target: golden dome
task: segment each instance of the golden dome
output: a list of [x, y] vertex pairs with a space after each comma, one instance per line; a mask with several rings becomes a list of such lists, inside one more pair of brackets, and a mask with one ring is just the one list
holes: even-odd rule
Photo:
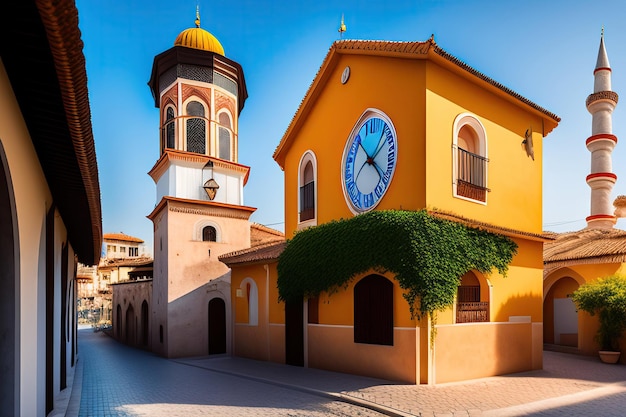
[[180, 46], [202, 50], [217, 53], [225, 56], [223, 47], [216, 37], [204, 29], [200, 28], [200, 22], [199, 13], [197, 10], [197, 17], [195, 22], [196, 27], [187, 29], [181, 32], [177, 37], [174, 43], [175, 46]]

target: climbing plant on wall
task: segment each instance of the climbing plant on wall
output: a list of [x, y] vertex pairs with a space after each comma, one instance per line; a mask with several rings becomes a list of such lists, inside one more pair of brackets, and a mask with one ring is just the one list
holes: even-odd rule
[[296, 301], [306, 297], [313, 297], [325, 291], [331, 293], [347, 286], [352, 278], [373, 269], [379, 273], [392, 272], [404, 291], [404, 297], [408, 303], [412, 317], [421, 317], [427, 313], [431, 315], [452, 305], [462, 275], [473, 269], [487, 274], [496, 268], [504, 276], [517, 249], [515, 242], [506, 237], [431, 216], [426, 210], [416, 211], [374, 211], [345, 220], [334, 221], [298, 232], [287, 244], [278, 261], [278, 286], [280, 299], [284, 301]]

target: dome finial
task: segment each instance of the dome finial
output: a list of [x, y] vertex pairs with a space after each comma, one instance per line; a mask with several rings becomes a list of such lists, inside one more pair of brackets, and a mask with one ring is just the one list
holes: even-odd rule
[[196, 17], [195, 24], [197, 28], [200, 28], [200, 18], [199, 5], [197, 5], [196, 10]]
[[342, 14], [341, 22], [338, 31], [340, 34], [340, 38], [344, 37], [343, 36], [343, 34], [347, 29], [347, 28], [344, 21], [344, 14]]

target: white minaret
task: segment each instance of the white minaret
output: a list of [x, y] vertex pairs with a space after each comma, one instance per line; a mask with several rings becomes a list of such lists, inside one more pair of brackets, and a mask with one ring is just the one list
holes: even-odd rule
[[615, 225], [616, 219], [610, 193], [618, 177], [612, 171], [612, 163], [611, 154], [617, 142], [617, 137], [612, 134], [612, 113], [618, 101], [618, 95], [611, 90], [611, 70], [604, 43], [603, 30], [602, 32], [596, 67], [594, 71], [594, 92], [586, 99], [586, 106], [592, 117], [592, 134], [586, 141], [586, 145], [591, 154], [591, 173], [587, 176], [586, 180], [591, 189], [591, 213], [586, 219], [588, 228], [609, 229]]

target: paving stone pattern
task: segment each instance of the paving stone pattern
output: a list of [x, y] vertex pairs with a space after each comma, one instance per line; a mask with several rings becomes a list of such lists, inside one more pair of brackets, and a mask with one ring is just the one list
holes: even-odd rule
[[225, 356], [167, 360], [147, 352], [129, 348], [119, 344], [104, 334], [83, 330], [79, 332], [79, 356], [83, 366], [80, 416], [321, 416], [374, 416], [378, 415], [405, 416], [555, 416], [626, 416], [626, 366], [602, 364], [597, 358], [544, 351], [544, 370], [432, 386], [400, 384], [377, 379]]
[[79, 355], [83, 370], [79, 416], [89, 417], [102, 416], [165, 416], [169, 417], [190, 416], [381, 416], [377, 412], [341, 401], [335, 401], [324, 397], [208, 370], [164, 359], [147, 352], [130, 348], [116, 342], [103, 333], [94, 333], [88, 330], [81, 330], [79, 338]]

